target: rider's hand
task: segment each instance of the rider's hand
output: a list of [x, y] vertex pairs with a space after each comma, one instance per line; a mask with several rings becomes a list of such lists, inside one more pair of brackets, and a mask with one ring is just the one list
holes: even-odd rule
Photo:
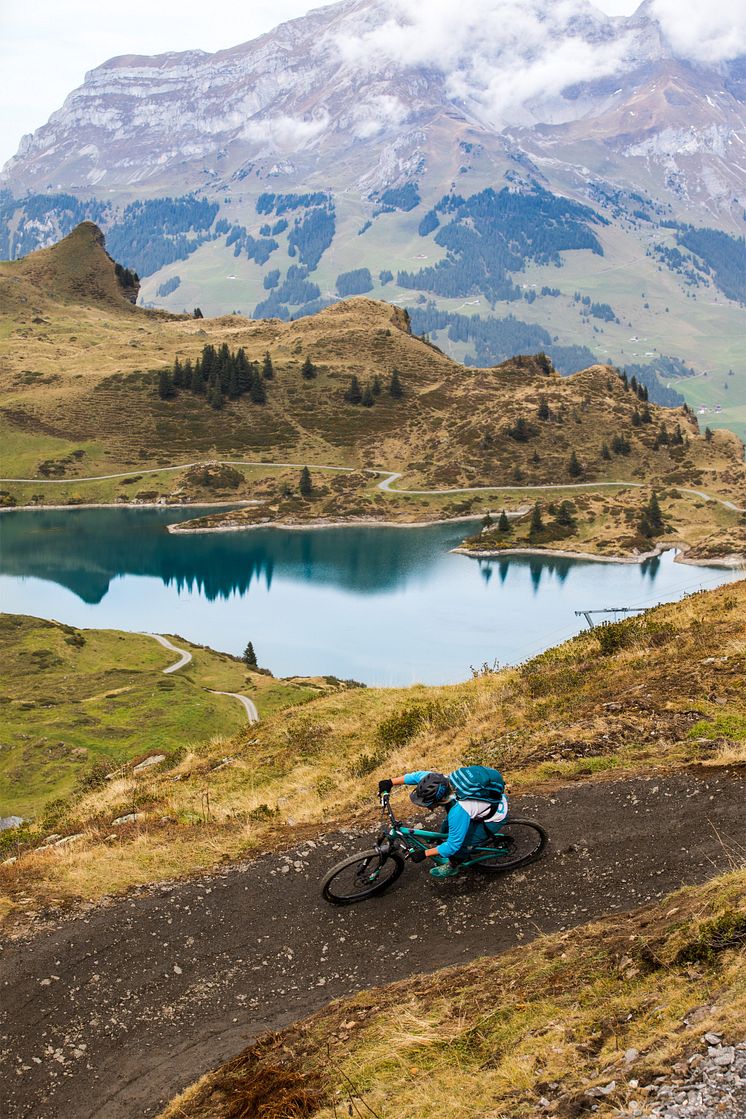
[[410, 851], [410, 860], [414, 863], [419, 863], [425, 860], [425, 853], [422, 849], [418, 848]]
[[383, 779], [379, 781], [378, 788], [378, 794], [381, 795], [391, 793], [393, 787], [393, 783], [391, 779]]

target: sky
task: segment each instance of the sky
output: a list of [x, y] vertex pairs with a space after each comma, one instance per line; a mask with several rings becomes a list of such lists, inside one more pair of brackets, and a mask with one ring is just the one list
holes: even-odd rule
[[[210, 18], [204, 4], [188, 0], [131, 0], [125, 6], [104, 4], [99, 0], [45, 0], [0, 0], [0, 63], [4, 80], [0, 86], [0, 166], [16, 152], [21, 136], [38, 128], [61, 106], [67, 94], [82, 83], [85, 72], [114, 56], [128, 53], [151, 54], [197, 48], [211, 52], [247, 41], [283, 22], [322, 5], [322, 0], [222, 0], [215, 10], [219, 18]], [[610, 15], [631, 14], [640, 0], [596, 0], [596, 6]], [[694, 0], [654, 0], [659, 6], [673, 5], [680, 21], [681, 7]], [[718, 7], [722, 0], [711, 0], [711, 5]], [[746, 0], [735, 0], [736, 8]]]

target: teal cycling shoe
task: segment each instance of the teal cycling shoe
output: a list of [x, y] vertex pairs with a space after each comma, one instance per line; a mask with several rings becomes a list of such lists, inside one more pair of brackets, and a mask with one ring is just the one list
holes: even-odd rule
[[455, 876], [459, 873], [459, 867], [455, 866], [446, 860], [439, 865], [432, 867], [429, 872], [431, 876], [440, 879]]

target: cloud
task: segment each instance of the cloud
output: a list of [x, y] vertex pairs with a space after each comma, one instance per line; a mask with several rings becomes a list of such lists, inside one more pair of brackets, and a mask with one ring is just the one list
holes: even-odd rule
[[268, 148], [278, 151], [295, 151], [308, 145], [329, 126], [329, 116], [325, 112], [310, 119], [297, 118], [287, 115], [281, 115], [248, 121], [242, 131], [243, 138], [258, 143], [266, 144]]
[[391, 127], [395, 127], [405, 122], [410, 114], [407, 108], [397, 96], [386, 94], [381, 94], [370, 97], [354, 108], [352, 130], [354, 135], [361, 139], [368, 139]]
[[664, 33], [676, 55], [699, 63], [714, 64], [724, 62], [746, 53], [746, 5], [740, 0], [710, 0], [704, 5], [701, 0], [652, 0], [651, 12], [658, 20]]
[[520, 109], [527, 101], [549, 101], [569, 85], [615, 74], [624, 64], [628, 40], [603, 13], [583, 0], [463, 0], [429, 0], [426, 6], [419, 0], [382, 0], [375, 6], [363, 10], [354, 28], [333, 35], [339, 53], [350, 68], [379, 73], [391, 66], [402, 69], [423, 68], [441, 76], [449, 96], [463, 100], [495, 125], [521, 116]]

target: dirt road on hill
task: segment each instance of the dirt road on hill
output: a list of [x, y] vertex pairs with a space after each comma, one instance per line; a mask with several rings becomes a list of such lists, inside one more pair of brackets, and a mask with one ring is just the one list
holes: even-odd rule
[[634, 907], [687, 883], [697, 883], [743, 859], [746, 834], [746, 776], [743, 771], [714, 771], [570, 786], [550, 796], [514, 797], [512, 811], [542, 820], [553, 840], [547, 857], [524, 871], [502, 876], [468, 874], [436, 884], [422, 867], [411, 866], [384, 897], [346, 909], [329, 907], [319, 897], [318, 880], [343, 854], [366, 846], [377, 825], [373, 807], [370, 833], [326, 835], [290, 851], [190, 882], [149, 887], [19, 942], [3, 944], [0, 961], [0, 1112], [16, 1119], [119, 1119], [153, 1116], [173, 1093], [268, 1029], [276, 1029], [349, 992], [526, 943], [540, 932], [569, 928], [597, 916]]

